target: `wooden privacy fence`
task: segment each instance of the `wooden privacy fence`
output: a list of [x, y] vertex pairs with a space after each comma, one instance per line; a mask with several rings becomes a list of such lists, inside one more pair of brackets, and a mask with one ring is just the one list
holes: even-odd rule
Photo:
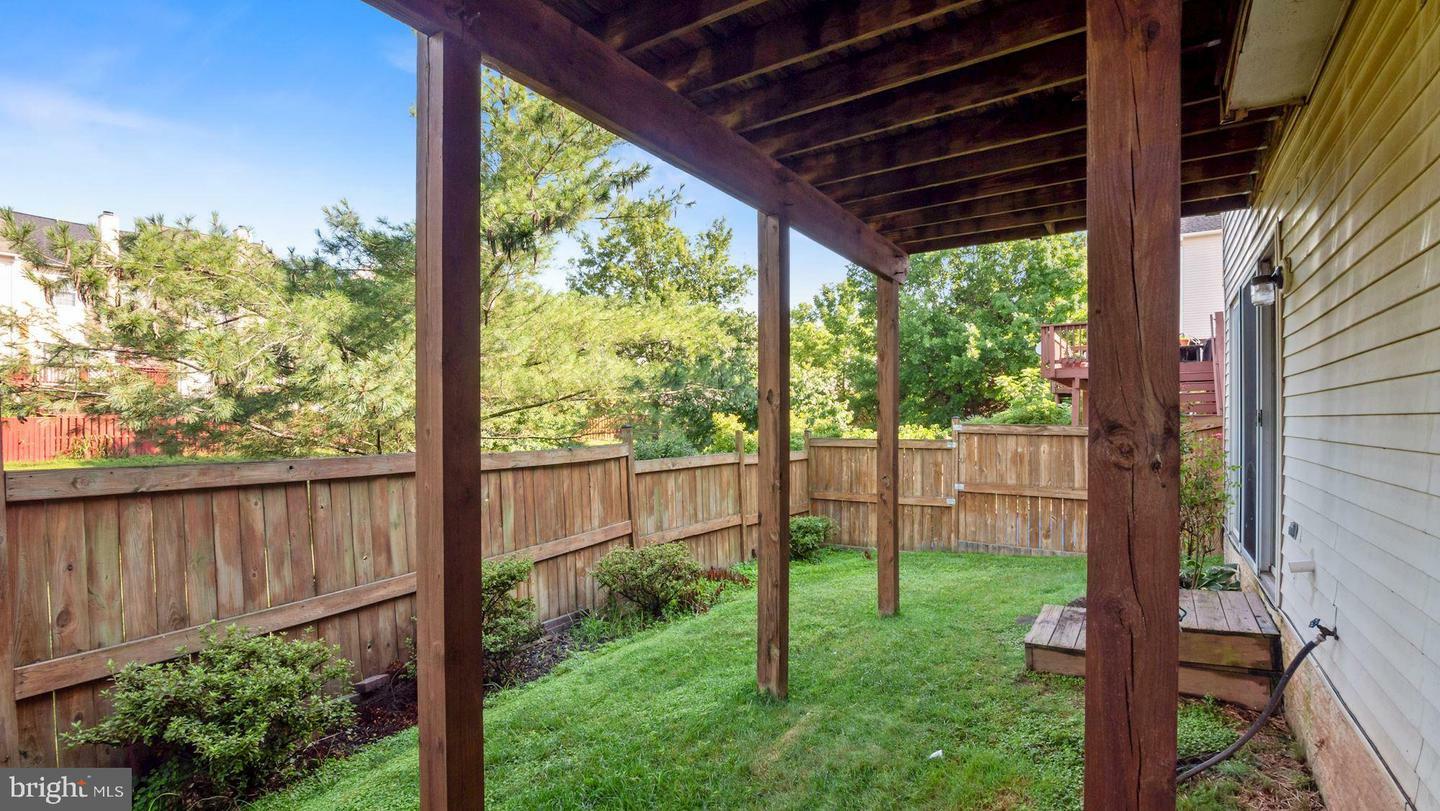
[[[1086, 550], [1086, 428], [1065, 426], [957, 425], [952, 428], [952, 440], [910, 440], [901, 442], [899, 488], [901, 549], [909, 550], [996, 551], [1031, 554], [1079, 554]], [[840, 544], [873, 547], [875, 540], [876, 464], [874, 440], [813, 439], [809, 448], [812, 513], [831, 517], [838, 524]]]
[[[212, 619], [269, 632], [285, 630], [328, 639], [353, 663], [355, 679], [378, 675], [403, 658], [415, 631], [415, 490], [413, 454], [387, 456], [186, 466], [9, 472], [5, 477], [7, 545], [19, 586], [12, 595], [15, 638], [10, 654], [19, 734], [18, 765], [98, 766], [125, 763], [124, 752], [60, 745], [56, 736], [76, 722], [91, 723], [108, 711], [102, 691], [113, 665], [171, 659], [182, 646], [194, 649]], [[557, 618], [599, 604], [589, 567], [611, 548], [633, 542], [637, 526], [641, 545], [683, 540], [706, 565], [729, 566], [750, 556], [756, 521], [756, 457], [732, 454], [637, 462], [625, 444], [552, 451], [484, 455], [480, 486], [485, 522], [477, 539], [486, 558], [524, 555], [536, 565], [522, 592], [535, 599], [540, 620]], [[806, 456], [792, 453], [792, 513], [807, 512]]]
[[9, 417], [3, 419], [3, 459], [9, 462], [42, 462], [65, 456], [86, 457], [109, 455], [143, 455], [156, 453], [158, 449], [154, 443], [140, 439], [114, 415], [63, 415], [31, 417], [24, 419]]

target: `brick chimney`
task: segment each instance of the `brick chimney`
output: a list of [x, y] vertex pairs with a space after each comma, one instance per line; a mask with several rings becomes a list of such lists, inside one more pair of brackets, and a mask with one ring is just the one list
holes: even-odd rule
[[118, 257], [120, 252], [120, 246], [119, 237], [120, 233], [118, 216], [109, 210], [100, 212], [97, 225], [98, 235], [102, 247], [113, 257]]

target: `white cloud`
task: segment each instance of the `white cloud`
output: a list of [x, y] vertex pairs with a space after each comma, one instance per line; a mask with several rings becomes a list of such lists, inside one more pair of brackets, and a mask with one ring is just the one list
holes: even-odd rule
[[385, 62], [396, 69], [414, 76], [417, 71], [417, 44], [416, 37], [412, 34], [408, 34], [385, 39], [381, 46], [381, 55]]
[[169, 128], [170, 124], [162, 119], [137, 111], [115, 107], [97, 99], [83, 97], [61, 88], [28, 84], [0, 78], [0, 84], [7, 84], [7, 91], [0, 99], [0, 115], [28, 128], [53, 132], [82, 128], [98, 127], [145, 132], [151, 132]]

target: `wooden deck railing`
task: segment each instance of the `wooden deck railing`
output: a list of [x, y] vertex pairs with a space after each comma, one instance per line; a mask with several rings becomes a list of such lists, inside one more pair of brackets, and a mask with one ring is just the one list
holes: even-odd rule
[[[1177, 352], [1177, 359], [1180, 363], [1180, 412], [1187, 417], [1223, 415], [1224, 399], [1224, 313], [1218, 312], [1211, 316], [1212, 338], [1182, 343]], [[1041, 375], [1052, 382], [1052, 389], [1058, 398], [1070, 398], [1076, 425], [1084, 423], [1084, 395], [1089, 379], [1089, 343], [1087, 322], [1041, 325], [1040, 353]]]

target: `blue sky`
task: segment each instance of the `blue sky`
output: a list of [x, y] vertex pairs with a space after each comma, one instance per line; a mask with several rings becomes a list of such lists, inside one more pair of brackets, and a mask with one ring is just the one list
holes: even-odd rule
[[[7, 5], [7, 30], [30, 35], [10, 38], [0, 53], [0, 153], [7, 157], [0, 175], [0, 205], [36, 214], [91, 223], [100, 210], [114, 210], [124, 222], [152, 213], [207, 219], [216, 210], [228, 225], [247, 225], [272, 248], [312, 248], [323, 207], [345, 197], [366, 218], [413, 219], [414, 191], [414, 40], [410, 30], [358, 0], [219, 0], [203, 3], [174, 0], [56, 0]], [[735, 229], [735, 259], [755, 264], [754, 210], [628, 145], [625, 153], [653, 163], [652, 184], [683, 187], [693, 205], [679, 214], [681, 227], [693, 234], [722, 217]], [[846, 263], [837, 256], [796, 234], [792, 249], [792, 300], [809, 299], [821, 284], [842, 279]], [[556, 266], [544, 278], [551, 286], [563, 285], [564, 267]], [[571, 243], [561, 246], [561, 258], [575, 255]]]

